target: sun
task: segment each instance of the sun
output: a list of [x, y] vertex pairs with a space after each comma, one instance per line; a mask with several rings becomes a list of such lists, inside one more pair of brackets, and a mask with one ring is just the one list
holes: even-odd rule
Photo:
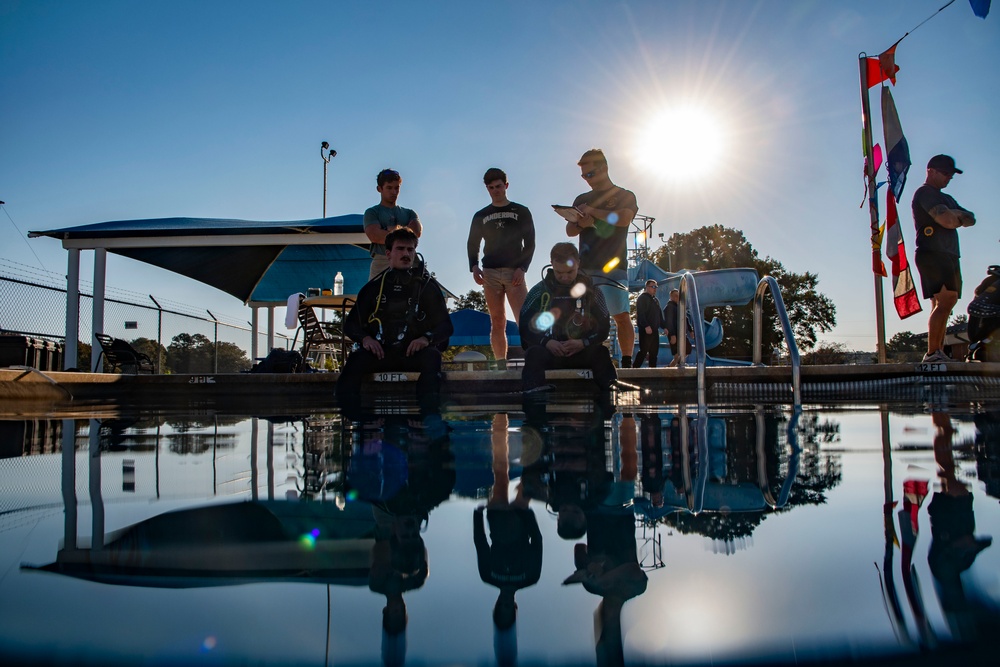
[[707, 109], [690, 106], [661, 109], [637, 133], [635, 147], [635, 158], [643, 167], [652, 169], [667, 179], [677, 181], [693, 180], [710, 174], [719, 163], [725, 140], [723, 126], [713, 113]]

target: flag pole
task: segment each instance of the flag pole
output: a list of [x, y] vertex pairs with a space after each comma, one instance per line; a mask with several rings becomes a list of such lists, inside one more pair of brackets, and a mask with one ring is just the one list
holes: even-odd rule
[[[859, 55], [863, 132], [863, 146], [865, 158], [865, 175], [868, 181], [867, 186], [871, 228], [872, 266], [881, 261], [881, 243], [877, 243], [879, 231], [879, 217], [877, 199], [877, 183], [875, 179], [875, 167], [874, 163], [867, 65], [867, 54], [863, 53]], [[880, 364], [886, 363], [884, 310], [882, 277], [873, 271], [877, 335], [877, 359]]]

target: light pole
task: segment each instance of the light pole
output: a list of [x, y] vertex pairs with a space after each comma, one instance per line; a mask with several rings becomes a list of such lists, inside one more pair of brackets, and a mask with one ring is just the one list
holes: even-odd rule
[[337, 151], [330, 148], [328, 141], [323, 141], [321, 145], [321, 149], [320, 153], [324, 163], [323, 174], [323, 218], [326, 217], [327, 190], [327, 183], [328, 165], [331, 159], [337, 155]]
[[[673, 273], [672, 268], [672, 262], [670, 253], [669, 248], [665, 248], [665, 252], [667, 256], [668, 262], [668, 272]], [[658, 236], [661, 243], [661, 246], [665, 244], [664, 239], [664, 233], [659, 233]]]

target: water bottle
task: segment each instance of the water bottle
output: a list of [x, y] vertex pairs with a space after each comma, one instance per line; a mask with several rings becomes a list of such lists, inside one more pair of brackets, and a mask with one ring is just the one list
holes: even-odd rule
[[333, 294], [336, 296], [341, 296], [344, 292], [344, 278], [342, 272], [338, 271], [334, 280]]

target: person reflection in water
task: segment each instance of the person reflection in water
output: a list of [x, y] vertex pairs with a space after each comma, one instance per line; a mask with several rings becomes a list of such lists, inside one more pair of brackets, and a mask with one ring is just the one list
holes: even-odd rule
[[376, 505], [373, 509], [376, 522], [376, 538], [371, 554], [371, 566], [369, 576], [369, 588], [374, 592], [383, 594], [386, 599], [382, 622], [383, 633], [382, 646], [383, 663], [388, 667], [402, 665], [405, 661], [406, 641], [405, 632], [408, 621], [403, 593], [422, 587], [428, 575], [427, 551], [420, 533], [421, 517], [414, 515], [393, 515]]
[[1000, 632], [1000, 612], [995, 601], [987, 604], [978, 593], [970, 596], [962, 580], [962, 573], [969, 569], [981, 551], [991, 546], [992, 537], [975, 537], [975, 519], [973, 511], [973, 497], [967, 485], [957, 479], [952, 447], [954, 430], [948, 413], [936, 412], [931, 416], [936, 429], [934, 450], [941, 490], [935, 493], [928, 508], [931, 527], [931, 543], [928, 554], [928, 563], [935, 582], [941, 605], [954, 639], [964, 641], [996, 638]]
[[448, 426], [437, 411], [429, 410], [418, 416], [386, 415], [354, 424], [363, 442], [353, 447], [347, 466], [348, 499], [371, 503], [376, 525], [376, 540], [372, 549], [369, 589], [384, 595], [382, 655], [385, 666], [402, 665], [405, 658], [407, 616], [403, 593], [422, 587], [429, 573], [427, 552], [420, 529], [428, 519], [430, 511], [450, 496], [455, 484], [454, 456], [451, 452]]
[[[482, 581], [499, 589], [499, 594], [493, 610], [495, 652], [498, 664], [509, 665], [516, 663], [516, 623], [517, 607], [515, 597], [516, 591], [536, 584], [540, 577], [542, 562], [542, 538], [535, 516], [523, 491], [523, 486], [519, 483], [513, 500], [509, 500], [509, 448], [508, 435], [509, 419], [506, 414], [496, 414], [492, 426], [492, 444], [494, 484], [487, 504], [477, 508], [474, 513], [474, 536], [479, 572]], [[487, 539], [485, 523], [489, 523], [489, 539]]]
[[661, 509], [664, 504], [664, 491], [665, 487], [661, 425], [661, 421], [658, 415], [654, 414], [641, 416], [640, 425], [641, 451], [642, 458], [641, 479], [643, 491], [648, 494], [651, 505], [655, 509]]

